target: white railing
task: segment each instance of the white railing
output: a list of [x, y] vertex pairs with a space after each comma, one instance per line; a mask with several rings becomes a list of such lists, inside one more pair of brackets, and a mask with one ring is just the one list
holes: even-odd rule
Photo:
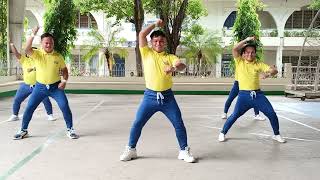
[[[319, 75], [320, 73], [319, 71], [319, 67], [315, 66], [300, 66], [298, 71], [300, 72], [298, 73], [297, 72], [297, 66], [292, 66], [292, 83], [296, 88], [298, 90], [318, 90], [318, 87], [320, 79]], [[297, 73], [298, 74], [298, 78], [297, 75]]]
[[[111, 68], [103, 67], [85, 67], [85, 65], [76, 66], [78, 65], [76, 65], [71, 67], [71, 76], [96, 76], [109, 77], [107, 76], [114, 77], [126, 77], [137, 76], [137, 70], [136, 65], [128, 66], [122, 63], [118, 63], [120, 64], [116, 64], [112, 65], [112, 70], [108, 70]], [[173, 75], [176, 77], [203, 77], [201, 78], [210, 77], [215, 77], [215, 64], [210, 65], [210, 64], [195, 65], [191, 64], [192, 65], [187, 65], [186, 69], [180, 72], [175, 72]], [[222, 77], [227, 77], [226, 75]]]

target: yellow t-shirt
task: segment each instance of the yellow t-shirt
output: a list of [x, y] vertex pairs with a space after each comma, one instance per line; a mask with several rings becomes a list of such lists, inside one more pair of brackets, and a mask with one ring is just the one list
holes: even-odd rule
[[255, 90], [260, 89], [260, 81], [259, 74], [262, 72], [266, 72], [271, 69], [270, 68], [269, 65], [266, 64], [262, 62], [258, 62], [254, 61], [252, 62], [248, 62], [243, 59], [241, 57], [235, 59], [235, 63], [237, 76], [237, 79], [239, 83], [239, 90]]
[[155, 51], [151, 48], [147, 46], [143, 47], [140, 47], [140, 49], [142, 60], [144, 70], [144, 74], [146, 83], [146, 88], [156, 91], [164, 91], [170, 89], [172, 86], [172, 75], [171, 73], [167, 74], [164, 72], [166, 66], [170, 66], [172, 67], [179, 59], [177, 56], [163, 52], [159, 53]]
[[22, 67], [23, 71], [23, 79], [26, 84], [30, 85], [34, 85], [36, 82], [36, 72], [34, 67], [34, 63], [32, 59], [27, 57], [25, 56], [27, 55], [22, 54], [20, 59], [19, 61]]
[[63, 57], [58, 53], [54, 51], [50, 53], [45, 52], [42, 48], [41, 50], [33, 50], [33, 52], [31, 56], [30, 57], [34, 60], [36, 69], [36, 81], [43, 84], [47, 84], [46, 85], [55, 83], [60, 80], [61, 80], [60, 75], [60, 70], [66, 67]]

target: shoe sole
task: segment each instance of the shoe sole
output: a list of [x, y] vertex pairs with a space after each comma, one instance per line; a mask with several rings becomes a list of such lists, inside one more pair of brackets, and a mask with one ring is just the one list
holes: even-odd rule
[[66, 136], [69, 137], [71, 139], [79, 139], [79, 135], [78, 137], [72, 137], [68, 135]]
[[180, 158], [178, 157], [179, 160], [182, 160], [189, 163], [195, 163], [196, 161], [196, 159], [195, 159], [192, 161], [186, 161], [182, 158]]
[[280, 143], [286, 143], [286, 140], [282, 141], [284, 142], [280, 141], [276, 140], [278, 139], [272, 138], [274, 140]]
[[130, 161], [136, 159], [137, 159], [137, 157], [133, 157], [127, 160], [125, 159], [120, 159], [120, 161], [127, 162], [125, 161]]

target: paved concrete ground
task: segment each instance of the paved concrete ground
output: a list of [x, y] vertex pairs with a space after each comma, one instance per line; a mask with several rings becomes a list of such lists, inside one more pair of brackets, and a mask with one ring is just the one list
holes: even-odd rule
[[[11, 122], [4, 122], [10, 115], [13, 98], [0, 99], [0, 179], [21, 180], [121, 180], [125, 179], [136, 180], [175, 180], [250, 179], [254, 180], [266, 179], [315, 180], [320, 178], [320, 100], [308, 100], [303, 102], [298, 99], [293, 99], [277, 96], [268, 96], [279, 116], [281, 134], [288, 139], [286, 144], [279, 144], [271, 139], [272, 130], [268, 121], [260, 122], [252, 120], [253, 110], [248, 112], [236, 122], [227, 135], [228, 141], [221, 143], [217, 141], [218, 133], [224, 122], [220, 117], [226, 96], [201, 96], [181, 95], [176, 97], [181, 109], [188, 134], [189, 144], [194, 155], [198, 157], [198, 163], [189, 164], [177, 159], [178, 147], [173, 128], [163, 114], [159, 113], [153, 116], [144, 128], [137, 148], [139, 158], [129, 162], [120, 162], [119, 158], [128, 140], [129, 131], [142, 95], [68, 95], [74, 119], [75, 128], [81, 137], [77, 140], [71, 140], [65, 136], [65, 125], [61, 114], [54, 101], [54, 113], [59, 119], [53, 122], [47, 121], [43, 105], [39, 106], [30, 124], [29, 131], [31, 137], [17, 141], [12, 140], [12, 137], [21, 125], [21, 121]], [[25, 106], [25, 102], [22, 107], [22, 112]]]

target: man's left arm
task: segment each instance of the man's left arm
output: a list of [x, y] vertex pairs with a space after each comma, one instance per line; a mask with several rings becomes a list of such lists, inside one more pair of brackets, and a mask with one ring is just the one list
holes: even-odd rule
[[67, 67], [65, 67], [61, 69], [62, 73], [62, 77], [61, 81], [58, 86], [59, 89], [65, 89], [66, 84], [69, 76], [68, 74], [68, 70]]
[[266, 65], [268, 67], [264, 67], [265, 69], [264, 73], [262, 75], [262, 79], [267, 79], [265, 78], [271, 77], [277, 74], [278, 72], [278, 70], [277, 70], [275, 65], [270, 66]]
[[62, 74], [62, 78], [61, 81], [58, 86], [59, 89], [65, 89], [68, 78], [69, 77], [68, 70], [65, 63], [64, 58], [60, 55], [59, 59], [60, 61], [60, 66]]
[[165, 68], [165, 72], [168, 74], [176, 71], [181, 71], [185, 69], [186, 67], [186, 65], [185, 64], [181, 62], [182, 61], [178, 59], [174, 61], [172, 66], [168, 66]]
[[185, 64], [180, 61], [182, 60], [177, 60], [174, 65], [173, 67], [174, 67], [176, 71], [181, 71], [185, 69], [186, 67], [186, 65]]

